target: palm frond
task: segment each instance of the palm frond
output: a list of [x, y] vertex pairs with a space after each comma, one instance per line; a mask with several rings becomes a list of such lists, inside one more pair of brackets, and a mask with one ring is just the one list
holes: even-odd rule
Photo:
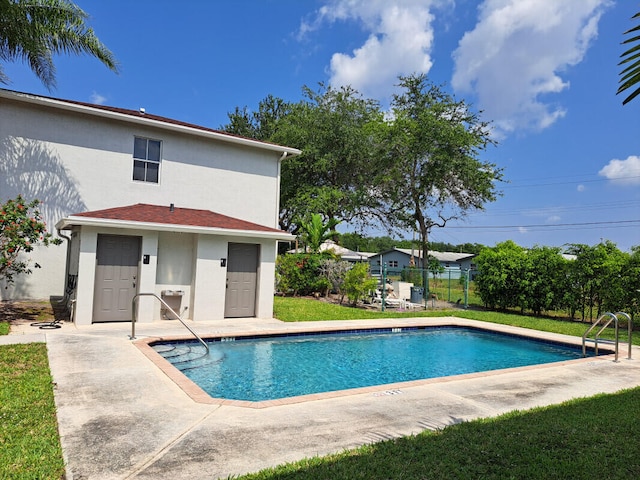
[[[118, 72], [118, 65], [112, 53], [99, 41], [94, 32], [86, 23], [88, 15], [70, 0], [0, 0], [0, 60], [9, 61], [25, 61], [48, 89], [55, 87], [55, 67], [53, 63], [53, 56], [59, 54], [87, 54], [95, 57], [113, 71]], [[0, 70], [0, 82], [7, 83], [8, 79]]]
[[[640, 59], [640, 34], [626, 39], [622, 42], [623, 45], [636, 44], [621, 54], [621, 59], [619, 66], [626, 65], [620, 73], [619, 87], [616, 94], [618, 94], [632, 88], [637, 87], [623, 101], [624, 106], [640, 94]], [[623, 33], [626, 35], [640, 31], [640, 24]], [[632, 17], [632, 20], [640, 17], [640, 11]]]

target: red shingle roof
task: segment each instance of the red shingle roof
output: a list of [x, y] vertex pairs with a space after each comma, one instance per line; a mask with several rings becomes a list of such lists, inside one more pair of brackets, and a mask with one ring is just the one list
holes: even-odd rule
[[136, 204], [128, 206], [78, 213], [71, 216], [113, 220], [119, 220], [133, 222], [138, 222], [200, 227], [263, 232], [286, 233], [281, 230], [257, 224], [206, 210], [183, 208], [145, 204]]

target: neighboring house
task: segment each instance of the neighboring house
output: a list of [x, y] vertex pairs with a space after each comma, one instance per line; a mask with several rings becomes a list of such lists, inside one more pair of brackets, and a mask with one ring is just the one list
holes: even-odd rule
[[[331, 240], [327, 240], [320, 245], [320, 252], [329, 251], [340, 257], [341, 260], [351, 262], [349, 263], [367, 262], [371, 256], [376, 255], [375, 253], [353, 251], [337, 244]], [[303, 248], [289, 250], [287, 253], [300, 253], [305, 252]]]
[[[212, 320], [239, 316], [272, 317], [275, 262], [278, 240], [290, 240], [294, 237], [278, 229], [280, 162], [301, 152], [297, 149], [261, 142], [139, 111], [122, 109], [20, 93], [0, 89], [0, 198], [2, 202], [21, 194], [28, 200], [39, 199], [49, 230], [68, 240], [61, 245], [38, 249], [30, 256], [43, 267], [18, 278], [15, 285], [0, 289], [2, 299], [45, 299], [65, 292], [75, 298], [75, 323], [131, 320], [132, 297], [138, 293], [153, 293], [166, 299], [172, 308], [192, 320]], [[167, 313], [153, 297], [145, 296], [139, 299], [138, 321], [147, 322], [167, 317]]]
[[[393, 274], [401, 272], [405, 268], [413, 267], [422, 268], [422, 253], [418, 250], [395, 248], [371, 256], [369, 260], [370, 266], [372, 272], [380, 272], [381, 266], [386, 264], [388, 272]], [[447, 276], [450, 271], [452, 275], [451, 278], [458, 278], [460, 271], [475, 270], [475, 264], [472, 262], [476, 255], [467, 253], [443, 252], [429, 251], [428, 255], [437, 259], [445, 270], [443, 276]]]

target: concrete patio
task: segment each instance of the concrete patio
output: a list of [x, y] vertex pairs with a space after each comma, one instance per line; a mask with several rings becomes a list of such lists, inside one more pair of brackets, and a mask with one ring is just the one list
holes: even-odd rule
[[[633, 360], [626, 359], [626, 344], [621, 345], [620, 361], [615, 363], [612, 356], [576, 360], [538, 367], [529, 367], [424, 381], [410, 386], [388, 386], [359, 393], [261, 408], [197, 403], [151, 362], [129, 338], [130, 324], [96, 324], [79, 328], [66, 322], [61, 329], [44, 331], [25, 325], [0, 338], [0, 344], [33, 341], [46, 341], [55, 388], [55, 394], [62, 445], [69, 479], [216, 479], [251, 472], [308, 457], [342, 451], [365, 444], [416, 433], [482, 417], [491, 417], [510, 411], [560, 403], [569, 399], [613, 392], [640, 385], [640, 350], [634, 346]], [[344, 327], [351, 328], [436, 324], [487, 325], [482, 322], [450, 318], [287, 323], [275, 320], [235, 319], [219, 322], [189, 324], [202, 336]], [[156, 337], [183, 336], [187, 330], [176, 321], [164, 321], [151, 324], [137, 324], [136, 337]], [[539, 334], [544, 337], [576, 342], [576, 338], [550, 334]], [[496, 326], [500, 331], [523, 332], [515, 327]]]

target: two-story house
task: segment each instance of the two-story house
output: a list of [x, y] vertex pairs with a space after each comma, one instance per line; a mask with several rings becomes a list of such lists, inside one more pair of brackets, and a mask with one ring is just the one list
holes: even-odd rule
[[[272, 317], [275, 262], [278, 240], [291, 240], [291, 235], [278, 229], [280, 165], [287, 157], [299, 154], [300, 150], [231, 135], [219, 131], [150, 114], [142, 110], [129, 110], [9, 91], [0, 89], [0, 198], [2, 202], [21, 194], [28, 200], [39, 199], [48, 228], [66, 240], [62, 245], [36, 249], [30, 257], [43, 267], [17, 279], [15, 285], [0, 289], [2, 299], [41, 299], [66, 292], [75, 298], [74, 320], [78, 324], [131, 320], [133, 295], [152, 292], [164, 299], [176, 312], [195, 321], [221, 319], [227, 317]], [[167, 318], [167, 312], [152, 296], [143, 296], [138, 301], [138, 321], [147, 322]]]

